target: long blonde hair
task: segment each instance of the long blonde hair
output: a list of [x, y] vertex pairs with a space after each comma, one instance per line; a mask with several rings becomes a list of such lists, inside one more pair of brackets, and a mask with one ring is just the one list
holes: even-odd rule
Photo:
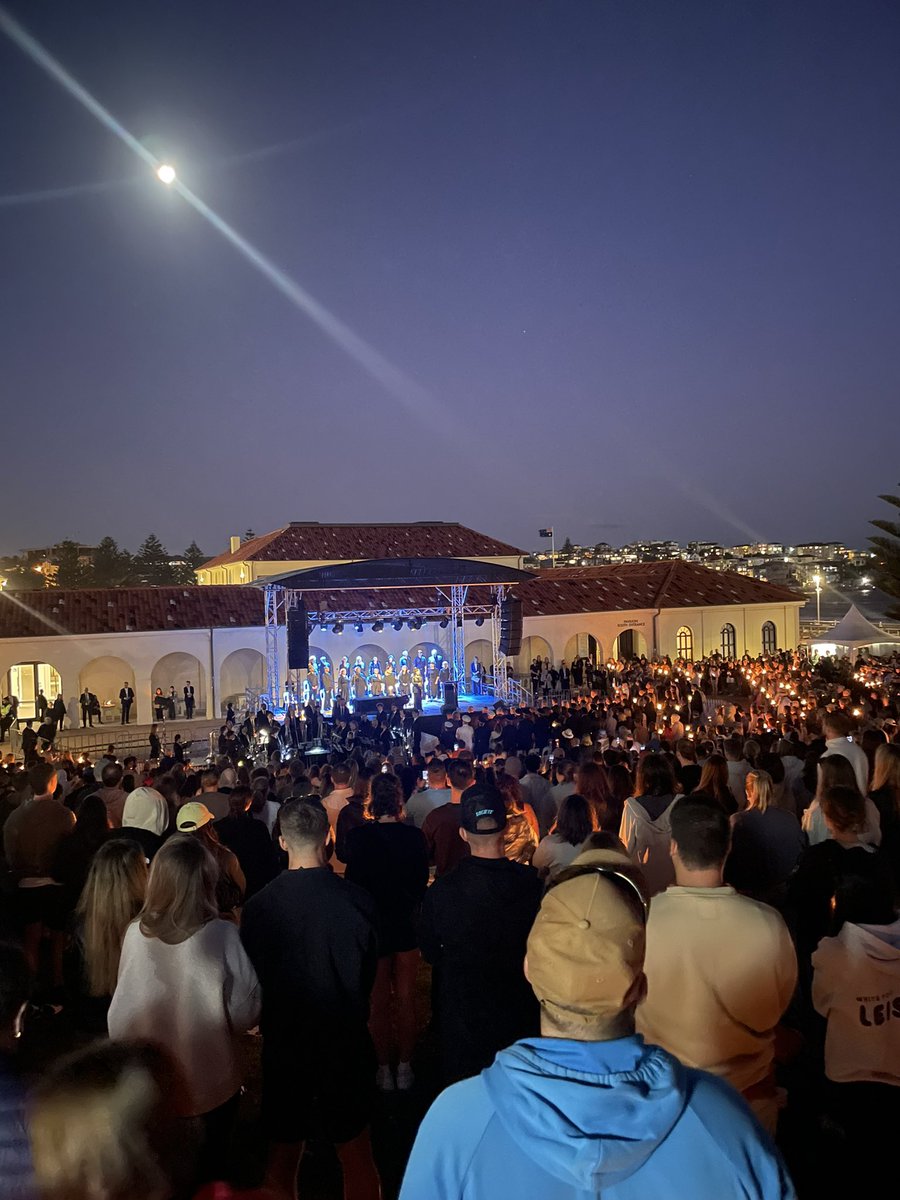
[[875, 791], [885, 788], [891, 792], [896, 813], [900, 818], [900, 745], [893, 743], [886, 743], [878, 746], [875, 752], [874, 771], [871, 786], [871, 791]]
[[89, 993], [94, 996], [111, 996], [116, 987], [122, 944], [128, 925], [135, 919], [144, 902], [148, 880], [148, 869], [143, 851], [135, 843], [125, 839], [114, 839], [101, 846], [95, 855], [76, 910], [82, 922], [82, 940]]
[[753, 782], [753, 801], [748, 795], [748, 806], [760, 812], [765, 812], [773, 800], [774, 784], [772, 777], [768, 772], [758, 769], [753, 769], [747, 773], [746, 779]]
[[169, 1200], [187, 1185], [194, 1159], [191, 1128], [179, 1117], [185, 1108], [185, 1087], [177, 1066], [159, 1046], [145, 1042], [98, 1042], [52, 1066], [35, 1088], [28, 1117], [35, 1173], [44, 1200]]
[[141, 932], [147, 937], [156, 938], [170, 945], [184, 942], [211, 920], [219, 916], [215, 895], [219, 874], [219, 867], [213, 855], [199, 839], [189, 834], [174, 836], [163, 845], [154, 858], [151, 869], [145, 902], [139, 916]]

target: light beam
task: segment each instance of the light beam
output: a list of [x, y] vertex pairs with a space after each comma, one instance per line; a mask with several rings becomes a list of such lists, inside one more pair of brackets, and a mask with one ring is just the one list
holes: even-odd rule
[[160, 172], [167, 166], [148, 150], [52, 56], [19, 23], [6, 9], [0, 6], [0, 28], [28, 57], [45, 71], [102, 124], [149, 166], [160, 179], [177, 192], [201, 215], [280, 292], [302, 311], [351, 358], [413, 415], [435, 426], [440, 424], [440, 410], [429, 392], [409, 377], [317, 300], [296, 281], [258, 250], [177, 178], [172, 167], [172, 179], [164, 179]]

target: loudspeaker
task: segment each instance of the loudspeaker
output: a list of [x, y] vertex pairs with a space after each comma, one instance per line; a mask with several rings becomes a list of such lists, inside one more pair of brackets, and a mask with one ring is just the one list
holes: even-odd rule
[[515, 656], [520, 652], [521, 646], [523, 626], [523, 613], [522, 602], [514, 597], [510, 597], [502, 602], [500, 608], [500, 627], [499, 652], [506, 656]]
[[287, 610], [287, 661], [289, 670], [304, 669], [308, 667], [309, 655], [309, 635], [306, 605], [301, 603]]

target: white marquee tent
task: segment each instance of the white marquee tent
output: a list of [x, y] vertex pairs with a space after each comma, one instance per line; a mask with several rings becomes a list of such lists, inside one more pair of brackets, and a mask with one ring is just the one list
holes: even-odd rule
[[855, 650], [884, 645], [900, 645], [900, 637], [887, 632], [868, 620], [853, 604], [843, 618], [833, 627], [811, 641], [811, 647], [823, 651], [832, 648]]

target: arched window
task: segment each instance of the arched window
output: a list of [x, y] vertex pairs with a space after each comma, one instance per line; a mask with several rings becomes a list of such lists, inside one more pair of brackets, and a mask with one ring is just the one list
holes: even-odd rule
[[721, 652], [723, 657], [727, 659], [736, 657], [736, 633], [735, 628], [731, 623], [727, 623], [722, 627], [721, 634]]
[[689, 660], [693, 660], [693, 634], [691, 628], [687, 626], [682, 626], [677, 630], [676, 637], [676, 656], [682, 659]]
[[766, 621], [762, 627], [762, 652], [765, 654], [775, 654], [777, 647], [777, 632], [775, 623], [771, 621]]

